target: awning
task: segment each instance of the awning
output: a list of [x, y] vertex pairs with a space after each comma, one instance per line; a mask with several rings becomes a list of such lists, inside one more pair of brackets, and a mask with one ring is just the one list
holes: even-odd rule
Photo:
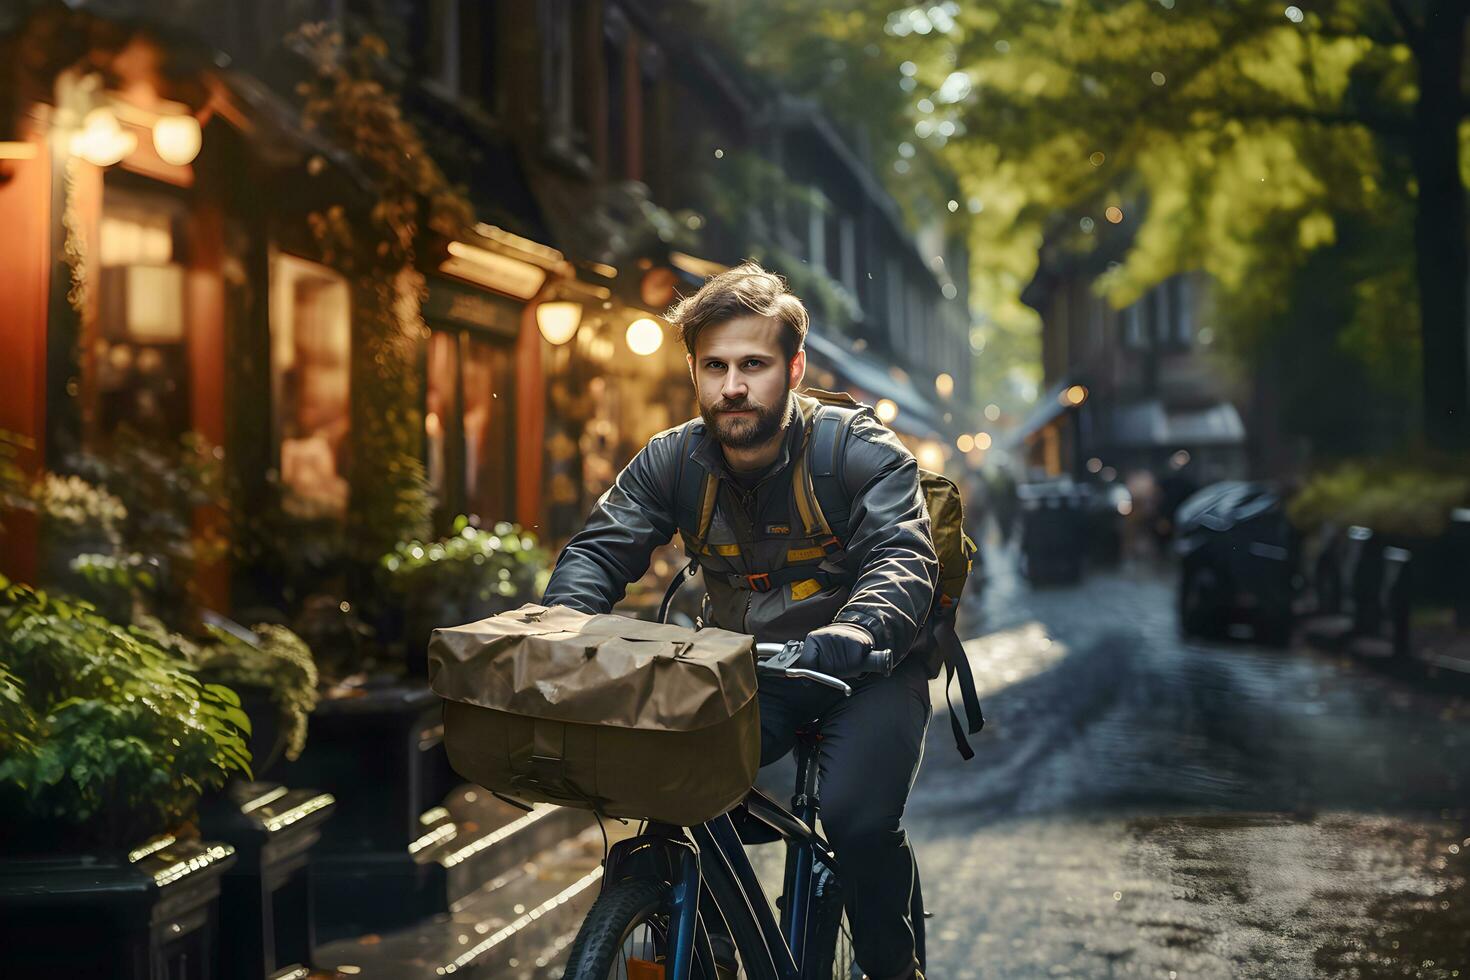
[[1111, 422], [1111, 443], [1117, 448], [1178, 448], [1241, 445], [1245, 439], [1245, 429], [1235, 405], [1223, 401], [1203, 407], [1169, 410], [1156, 398], [1115, 408]]
[[1025, 444], [1031, 437], [1045, 428], [1067, 411], [1076, 407], [1066, 402], [1063, 396], [1066, 391], [1074, 382], [1069, 378], [1061, 381], [1047, 390], [1024, 420], [1017, 426], [1006, 433], [1002, 442], [1003, 447], [1012, 451]]
[[845, 383], [871, 399], [888, 398], [897, 405], [899, 412], [893, 423], [894, 428], [912, 435], [948, 442], [943, 412], [920, 392], [909, 380], [894, 375], [890, 367], [877, 355], [854, 351], [815, 330], [809, 330], [806, 343], [809, 356], [817, 365], [838, 375]]

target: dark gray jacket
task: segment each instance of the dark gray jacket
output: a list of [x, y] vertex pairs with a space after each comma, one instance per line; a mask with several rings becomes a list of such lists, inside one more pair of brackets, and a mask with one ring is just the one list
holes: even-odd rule
[[805, 425], [793, 399], [794, 417], [779, 457], [760, 483], [747, 493], [730, 477], [721, 450], [698, 418], [656, 435], [625, 468], [595, 506], [586, 525], [562, 550], [542, 602], [565, 605], [592, 613], [606, 613], [647, 570], [653, 550], [678, 532], [675, 485], [681, 470], [681, 449], [721, 482], [708, 542], [714, 554], [699, 557], [710, 599], [708, 625], [751, 634], [761, 641], [797, 639], [831, 622], [853, 622], [872, 633], [877, 647], [893, 649], [896, 661], [909, 651], [930, 611], [939, 571], [915, 458], [890, 430], [868, 414], [852, 420], [840, 470], [851, 507], [840, 565], [842, 584], [822, 589], [788, 585], [764, 593], [732, 588], [723, 582], [727, 572], [752, 572], [781, 567], [802, 545], [792, 487], [792, 455], [801, 448]]

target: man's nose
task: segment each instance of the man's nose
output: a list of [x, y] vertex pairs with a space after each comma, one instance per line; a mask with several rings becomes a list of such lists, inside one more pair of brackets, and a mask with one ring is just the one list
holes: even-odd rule
[[747, 390], [747, 384], [739, 373], [732, 370], [727, 374], [722, 387], [722, 396], [728, 400], [735, 400], [739, 398], [743, 398]]

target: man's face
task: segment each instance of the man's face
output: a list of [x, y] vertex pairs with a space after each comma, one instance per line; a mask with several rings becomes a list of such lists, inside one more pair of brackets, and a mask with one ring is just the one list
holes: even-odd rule
[[763, 444], [782, 431], [787, 420], [790, 392], [804, 377], [805, 351], [801, 351], [788, 363], [780, 341], [784, 327], [774, 317], [746, 316], [701, 330], [695, 354], [689, 360], [700, 410], [709, 430], [720, 444], [731, 449], [747, 449]]

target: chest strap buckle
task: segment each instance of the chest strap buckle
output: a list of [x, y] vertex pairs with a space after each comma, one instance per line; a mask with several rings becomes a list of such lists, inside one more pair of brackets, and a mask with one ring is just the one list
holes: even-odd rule
[[769, 571], [760, 573], [748, 574], [744, 576], [748, 585], [753, 591], [760, 592], [769, 592], [773, 588]]

